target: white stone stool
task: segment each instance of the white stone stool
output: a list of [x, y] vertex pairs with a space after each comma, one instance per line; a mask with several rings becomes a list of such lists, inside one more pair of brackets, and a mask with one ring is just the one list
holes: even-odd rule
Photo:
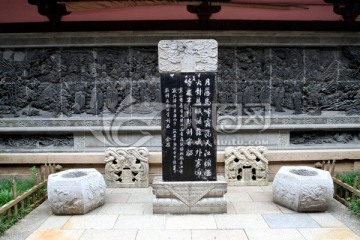
[[325, 211], [329, 203], [333, 197], [333, 192], [334, 190], [332, 178], [329, 172], [304, 166], [292, 167], [287, 166], [281, 168], [275, 176], [273, 183], [273, 192], [274, 202], [298, 212], [316, 212]]
[[47, 187], [48, 193], [48, 200], [49, 200], [52, 212], [57, 215], [75, 215], [84, 214], [104, 204], [105, 198], [106, 185], [103, 176], [95, 169], [71, 169], [58, 173], [49, 175]]

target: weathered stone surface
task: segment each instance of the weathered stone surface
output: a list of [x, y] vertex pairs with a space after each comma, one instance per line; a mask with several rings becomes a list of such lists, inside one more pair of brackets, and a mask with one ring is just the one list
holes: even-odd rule
[[157, 214], [170, 213], [174, 214], [187, 213], [199, 213], [203, 214], [218, 213], [227, 213], [227, 203], [223, 196], [227, 191], [227, 184], [223, 176], [218, 176], [216, 181], [200, 181], [192, 182], [188, 181], [180, 182], [164, 182], [161, 177], [155, 177], [153, 183], [153, 192], [156, 196], [153, 202], [153, 213]]
[[164, 40], [160, 41], [158, 45], [159, 53], [159, 70], [162, 74], [162, 72], [217, 72], [218, 54], [218, 45], [217, 41], [209, 39], [205, 39], [203, 40]]
[[333, 197], [333, 182], [330, 173], [326, 171], [303, 166], [291, 167], [285, 166], [287, 167], [281, 167], [274, 179], [273, 184], [273, 192], [274, 202], [298, 212], [318, 212], [325, 211], [329, 203]]
[[259, 186], [268, 184], [267, 176], [268, 174], [268, 169], [267, 148], [262, 146], [250, 146], [246, 147], [240, 146], [238, 147], [229, 147], [225, 149], [225, 177], [229, 185], [233, 186], [246, 185], [257, 185]]
[[94, 169], [71, 169], [58, 173], [49, 175], [47, 188], [48, 192], [48, 200], [49, 200], [52, 212], [57, 215], [79, 215], [84, 214], [104, 204], [106, 187], [104, 179], [98, 171]]
[[147, 149], [143, 147], [141, 148], [108, 148], [105, 152], [105, 160], [106, 164], [105, 167], [105, 171], [106, 183], [108, 187], [149, 187], [149, 153]]

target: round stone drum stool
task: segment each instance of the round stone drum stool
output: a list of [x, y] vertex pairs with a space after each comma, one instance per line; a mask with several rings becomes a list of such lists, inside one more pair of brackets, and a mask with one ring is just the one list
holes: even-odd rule
[[332, 178], [329, 172], [304, 166], [296, 167], [290, 167], [286, 166], [280, 168], [273, 181], [273, 192], [274, 202], [298, 212], [316, 212], [325, 211], [329, 203], [333, 197], [333, 192], [334, 190]]
[[52, 212], [57, 215], [73, 215], [84, 214], [104, 204], [106, 187], [103, 176], [95, 169], [71, 169], [58, 173], [49, 175], [47, 187], [48, 191], [48, 200], [49, 200]]

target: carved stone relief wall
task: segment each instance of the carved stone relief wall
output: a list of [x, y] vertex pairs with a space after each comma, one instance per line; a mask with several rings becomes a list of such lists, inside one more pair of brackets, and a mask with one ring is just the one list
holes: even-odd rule
[[49, 135], [43, 134], [5, 134], [0, 136], [0, 147], [3, 148], [69, 148], [74, 147], [74, 136], [67, 134], [59, 134], [57, 135], [53, 134]]
[[333, 132], [335, 131], [325, 132], [318, 132], [314, 131], [316, 132], [294, 132], [290, 134], [290, 144], [299, 145], [303, 145], [326, 144], [359, 144], [360, 142], [360, 132], [356, 131], [355, 132], [347, 131], [341, 131]]
[[41, 117], [46, 118], [61, 117], [68, 118], [73, 116], [84, 115], [115, 114], [122, 111], [128, 113], [148, 113], [153, 111], [155, 107], [151, 106], [145, 110], [137, 106], [146, 102], [155, 102], [159, 99], [160, 84], [156, 67], [157, 63], [157, 49], [115, 48], [108, 48], [44, 49], [26, 49], [0, 50], [0, 114], [4, 117]]
[[[74, 115], [83, 115], [116, 114], [120, 112], [144, 114], [160, 110], [156, 103], [160, 102], [160, 86], [157, 65], [158, 58], [156, 48], [112, 48], [82, 48], [0, 49], [0, 114], [4, 117], [70, 117]], [[270, 104], [275, 113], [289, 112], [295, 114], [321, 115], [322, 111], [341, 111], [348, 115], [360, 114], [360, 74], [358, 70], [360, 66], [360, 47], [328, 48], [219, 48], [218, 99], [219, 104], [240, 104], [243, 110], [240, 115], [247, 115], [256, 109], [256, 104]], [[239, 115], [239, 112], [230, 111], [232, 106], [221, 106], [219, 115], [235, 114]]]
[[[151, 132], [160, 127], [161, 97], [157, 47], [129, 47], [55, 47], [0, 49], [0, 151], [36, 145], [43, 146], [54, 146], [58, 148], [72, 146], [82, 152], [89, 146], [89, 134], [105, 132], [102, 138], [107, 140], [101, 145], [102, 151], [111, 146], [125, 146], [124, 142], [132, 142], [125, 138], [114, 139], [112, 134], [118, 131], [119, 126], [130, 130], [120, 134], [156, 135], [159, 140], [159, 128], [157, 133]], [[230, 133], [236, 135], [241, 130], [246, 129], [249, 133], [249, 145], [257, 145], [250, 142], [253, 133], [267, 133], [272, 132], [276, 133], [267, 146], [284, 148], [319, 142], [329, 144], [346, 141], [347, 137], [343, 134], [349, 130], [358, 131], [360, 120], [360, 47], [225, 47], [220, 44], [218, 61], [217, 88], [219, 138], [221, 142], [229, 142], [226, 136]], [[320, 126], [327, 132], [334, 125], [338, 126], [340, 137], [315, 132], [309, 133]], [[139, 146], [151, 147], [151, 151], [160, 151], [161, 142], [147, 140], [149, 144], [138, 141]], [[42, 136], [49, 128], [60, 134]], [[357, 143], [358, 137], [355, 133], [351, 133], [352, 138], [349, 143]], [[300, 126], [304, 136], [298, 135], [295, 130]], [[218, 146], [219, 151], [231, 145]], [[310, 140], [305, 134], [315, 134]], [[231, 129], [224, 128], [225, 125], [234, 125]], [[139, 126], [142, 130], [133, 130]], [[55, 140], [43, 140], [48, 137]], [[329, 142], [328, 138], [336, 138]], [[10, 137], [10, 132], [16, 135]]]

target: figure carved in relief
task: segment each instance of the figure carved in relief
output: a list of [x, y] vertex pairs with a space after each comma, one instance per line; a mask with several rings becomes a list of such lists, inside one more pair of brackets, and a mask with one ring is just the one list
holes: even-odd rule
[[282, 82], [279, 82], [277, 87], [276, 87], [274, 96], [275, 100], [275, 111], [280, 112], [284, 112], [283, 106], [285, 94], [285, 88]]
[[3, 93], [3, 95], [7, 95], [9, 108], [10, 108], [9, 111], [15, 117], [19, 117], [19, 115], [16, 108], [16, 103], [17, 95], [16, 86], [17, 85], [9, 83], [11, 84], [5, 84], [5, 89], [3, 90], [7, 91]]
[[309, 115], [321, 115], [320, 103], [319, 98], [320, 94], [321, 86], [320, 84], [312, 84], [306, 88], [305, 89], [305, 90], [307, 94], [307, 99]]
[[88, 113], [96, 115], [100, 114], [102, 111], [102, 110], [104, 103], [103, 94], [99, 83], [95, 84], [91, 92], [90, 107], [90, 111], [89, 109]]
[[259, 98], [260, 102], [260, 103], [265, 104], [269, 104], [270, 102], [270, 88], [268, 84], [269, 83], [264, 83], [264, 84], [261, 89], [260, 92]]
[[74, 103], [72, 107], [74, 112], [74, 113], [79, 114], [82, 112], [85, 107], [85, 91], [84, 86], [80, 85], [81, 84], [76, 84], [75, 86]]
[[253, 108], [252, 110], [251, 105], [254, 101], [255, 92], [255, 88], [252, 82], [249, 82], [247, 86], [245, 87], [243, 95], [243, 109], [247, 111], [249, 112], [247, 113], [253, 113]]
[[118, 91], [116, 87], [116, 84], [110, 82], [109, 84], [108, 82], [108, 86], [106, 90], [106, 101], [107, 107], [111, 113], [115, 113], [116, 112], [116, 108], [118, 104], [119, 100], [119, 95]]
[[69, 92], [66, 88], [62, 88], [61, 90], [60, 97], [60, 101], [61, 105], [58, 107], [60, 107], [60, 111], [56, 111], [58, 112], [54, 114], [57, 114], [62, 113], [69, 117], [69, 116], [73, 115], [72, 114], [70, 110], [70, 105], [68, 99], [72, 98]]
[[303, 95], [299, 86], [298, 85], [294, 87], [294, 91], [292, 95], [293, 104], [294, 108], [294, 113], [292, 114], [302, 114], [302, 101]]

